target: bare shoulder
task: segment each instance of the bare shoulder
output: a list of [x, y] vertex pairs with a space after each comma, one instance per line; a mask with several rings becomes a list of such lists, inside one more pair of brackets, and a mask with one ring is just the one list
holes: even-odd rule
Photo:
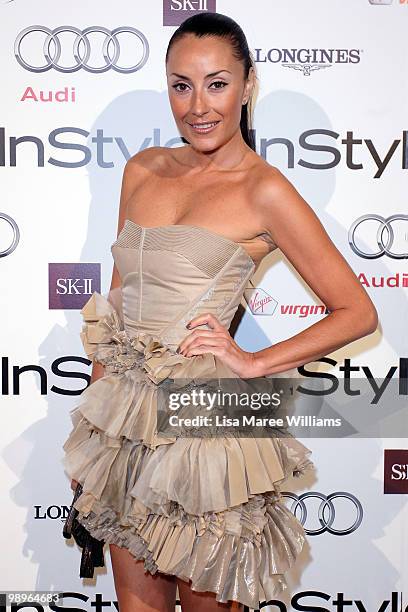
[[261, 223], [277, 244], [287, 226], [295, 223], [299, 227], [307, 223], [310, 229], [313, 221], [315, 230], [319, 224], [317, 216], [312, 207], [307, 203], [293, 183], [287, 178], [283, 172], [276, 167], [265, 162], [258, 167], [254, 191], [254, 205], [258, 217]]
[[128, 214], [128, 203], [132, 197], [138, 190], [143, 183], [147, 180], [163, 165], [166, 155], [164, 147], [156, 147], [146, 148], [129, 158], [124, 167], [122, 178], [119, 217], [119, 223], [118, 230], [121, 229]]
[[129, 178], [141, 176], [145, 177], [147, 173], [158, 171], [167, 163], [168, 155], [168, 151], [166, 147], [154, 146], [141, 150], [131, 157], [130, 157], [125, 166], [125, 174], [127, 174]]
[[265, 209], [266, 213], [271, 208], [275, 209], [280, 206], [284, 206], [288, 198], [301, 197], [300, 194], [294, 185], [279, 168], [273, 166], [266, 162], [259, 165], [257, 172], [256, 183], [255, 201], [256, 205], [260, 210]]
[[153, 178], [159, 176], [175, 176], [183, 162], [188, 145], [179, 147], [169, 147], [155, 146], [144, 149], [132, 156], [127, 162], [124, 169], [124, 183], [130, 183], [135, 190], [142, 182], [149, 178]]

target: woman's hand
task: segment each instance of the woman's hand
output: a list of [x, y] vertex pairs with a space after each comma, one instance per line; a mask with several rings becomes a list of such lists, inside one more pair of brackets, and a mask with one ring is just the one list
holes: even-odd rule
[[217, 356], [239, 376], [245, 378], [252, 378], [260, 375], [257, 371], [257, 365], [255, 354], [241, 349], [232, 338], [228, 331], [218, 320], [212, 313], [205, 313], [192, 319], [186, 326], [189, 329], [199, 325], [206, 324], [211, 328], [210, 330], [196, 329], [181, 342], [177, 351], [187, 357], [204, 354], [209, 352]]

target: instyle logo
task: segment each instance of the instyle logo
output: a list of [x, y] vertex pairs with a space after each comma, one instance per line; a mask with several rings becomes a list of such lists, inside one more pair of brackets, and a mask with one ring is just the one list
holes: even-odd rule
[[[0, 396], [22, 396], [25, 391], [21, 391], [21, 381], [24, 386], [24, 378], [31, 380], [34, 377], [36, 381], [36, 387], [42, 396], [46, 396], [50, 393], [66, 396], [79, 396], [90, 383], [91, 375], [72, 369], [75, 364], [83, 364], [89, 367], [92, 365], [92, 361], [86, 357], [71, 355], [67, 355], [54, 359], [50, 364], [48, 369], [36, 364], [27, 363], [23, 364], [12, 364], [9, 357], [2, 355], [0, 362]], [[67, 380], [83, 380], [87, 383], [84, 387], [77, 389], [67, 388], [51, 384], [52, 376], [64, 382]]]
[[408, 494], [408, 449], [384, 449], [384, 494]]
[[[335, 592], [331, 593], [315, 590], [304, 590], [294, 592], [290, 599], [289, 604], [285, 601], [279, 599], [275, 596], [273, 600], [259, 602], [259, 609], [262, 610], [268, 606], [274, 606], [279, 605], [280, 612], [289, 612], [289, 610], [307, 611], [318, 608], [321, 612], [331, 612], [336, 611], [341, 612], [346, 608], [352, 612], [361, 612], [361, 610], [369, 610], [371, 603], [374, 610], [393, 612], [408, 612], [408, 607], [405, 603], [402, 592], [392, 591], [389, 598], [382, 601], [376, 599], [377, 603], [372, 603], [372, 597], [367, 600], [358, 595], [358, 599], [353, 599], [353, 595], [342, 592]], [[52, 605], [52, 609], [60, 609], [67, 608], [74, 609], [78, 612], [89, 612], [109, 607], [110, 610], [119, 610], [118, 602], [99, 592], [90, 597], [88, 593], [77, 592], [72, 590], [66, 591], [61, 590], [60, 594], [65, 606]], [[33, 604], [31, 600], [24, 600], [17, 605], [19, 610], [27, 609], [27, 612], [32, 612]], [[42, 600], [34, 602], [37, 612], [48, 612], [49, 604], [42, 605]], [[5, 603], [0, 605], [0, 612], [6, 612], [8, 607]], [[318, 600], [313, 608], [310, 603], [310, 597]], [[249, 612], [249, 608], [245, 605], [242, 612]], [[176, 599], [176, 607], [181, 603]]]
[[[147, 61], [149, 54], [149, 44], [144, 34], [137, 29], [129, 26], [118, 27], [111, 31], [101, 26], [91, 26], [81, 30], [73, 26], [61, 26], [51, 30], [45, 26], [34, 25], [26, 28], [19, 33], [15, 41], [14, 52], [17, 62], [26, 70], [36, 73], [41, 73], [52, 69], [64, 73], [72, 73], [82, 69], [91, 73], [102, 73], [111, 69], [117, 72], [126, 74], [135, 72], [141, 69]], [[90, 58], [100, 55], [100, 64], [93, 65]], [[40, 56], [42, 51], [44, 63], [37, 63], [35, 58]], [[62, 58], [72, 57], [70, 63], [63, 63]], [[38, 38], [38, 33], [44, 35], [42, 40]]]
[[80, 309], [90, 297], [94, 291], [100, 292], [101, 263], [49, 263], [49, 309]]
[[178, 26], [189, 17], [193, 14], [205, 12], [216, 12], [216, 0], [163, 0], [163, 26]]
[[[408, 357], [400, 357], [397, 364], [391, 366], [385, 365], [384, 371], [377, 378], [369, 366], [352, 363], [351, 358], [345, 358], [342, 364], [328, 357], [323, 357], [314, 361], [319, 364], [327, 364], [333, 367], [338, 366], [338, 371], [344, 373], [341, 377], [329, 372], [314, 371], [312, 362], [298, 367], [297, 370], [301, 376], [319, 381], [326, 381], [330, 384], [323, 389], [314, 389], [301, 385], [297, 386], [297, 391], [306, 395], [315, 396], [328, 396], [336, 393], [341, 385], [345, 395], [350, 397], [363, 395], [365, 404], [378, 404], [382, 399], [388, 390], [398, 398], [408, 396]], [[361, 378], [361, 386], [358, 385]]]
[[348, 234], [348, 238], [349, 244], [354, 253], [363, 258], [368, 259], [375, 259], [385, 255], [394, 259], [404, 259], [408, 258], [408, 215], [401, 213], [396, 214], [385, 217], [381, 215], [372, 213], [363, 215], [357, 218], [350, 227]]
[[[401, 357], [398, 364], [390, 367], [386, 364], [383, 370], [389, 369], [381, 378], [376, 378], [369, 366], [352, 364], [350, 359], [345, 359], [343, 364], [338, 367], [339, 372], [343, 372], [343, 376], [338, 376], [329, 372], [320, 371], [321, 364], [328, 364], [333, 367], [337, 366], [339, 362], [327, 357], [312, 361], [306, 366], [298, 366], [297, 371], [303, 378], [296, 387], [296, 393], [312, 398], [330, 396], [340, 391], [346, 396], [352, 398], [358, 395], [362, 395], [365, 405], [378, 403], [390, 387], [398, 398], [408, 396], [408, 357]], [[8, 356], [2, 356], [0, 364], [0, 396], [15, 395], [20, 395], [20, 377], [29, 376], [30, 369], [39, 375], [41, 394], [48, 394], [47, 380], [50, 372], [43, 367], [36, 364], [12, 364]], [[51, 373], [62, 378], [82, 379], [89, 380], [88, 375], [75, 371], [68, 372], [60, 369], [60, 364], [78, 363], [91, 365], [92, 361], [85, 357], [69, 356], [63, 356], [55, 359], [50, 365]], [[79, 395], [82, 390], [74, 391], [52, 386], [49, 391], [63, 395]], [[318, 388], [315, 383], [328, 381], [324, 388]], [[318, 371], [313, 371], [313, 363], [318, 364]], [[91, 296], [83, 296], [83, 303]], [[309, 378], [313, 384], [308, 385]], [[357, 372], [360, 378], [355, 378]], [[391, 385], [392, 380], [395, 384]]]
[[[6, 224], [8, 230], [11, 230], [9, 238], [6, 238], [5, 242], [0, 242], [0, 258], [11, 254], [16, 248], [19, 242], [20, 234], [18, 226], [14, 219], [7, 214], [0, 212], [0, 225]], [[3, 232], [1, 232], [1, 236], [3, 236]]]
[[[269, 138], [262, 135], [258, 136], [258, 132], [253, 130], [260, 156], [264, 159], [273, 161], [274, 145], [281, 153], [283, 146], [287, 152], [287, 168], [294, 168], [296, 164], [304, 168], [314, 170], [329, 170], [343, 164], [351, 171], [373, 168], [373, 178], [380, 178], [392, 160], [404, 170], [408, 170], [408, 130], [402, 131], [401, 137], [392, 141], [388, 151], [382, 154], [382, 145], [377, 149], [374, 139], [363, 139], [355, 137], [354, 132], [349, 130], [343, 139], [340, 133], [322, 128], [307, 130], [299, 134], [297, 140], [293, 141], [284, 135]], [[77, 168], [85, 166], [93, 160], [99, 167], [108, 168], [114, 167], [114, 163], [108, 160], [110, 147], [118, 148], [126, 161], [131, 157], [130, 149], [134, 154], [138, 151], [126, 144], [126, 139], [119, 135], [112, 135], [102, 128], [97, 128], [92, 136], [90, 132], [79, 127], [65, 126], [51, 130], [46, 141], [35, 135], [7, 135], [4, 127], [0, 127], [0, 168], [8, 165], [12, 167], [17, 166], [17, 149], [20, 144], [24, 150], [24, 142], [32, 142], [32, 161], [39, 167], [43, 167], [45, 162], [45, 148], [47, 144], [57, 150], [79, 151], [79, 161], [69, 162], [62, 158], [48, 156], [47, 163], [55, 166], [67, 168]], [[175, 146], [182, 141], [178, 135], [162, 142], [160, 128], [152, 127], [152, 134], [140, 135], [140, 150], [153, 146]], [[319, 157], [318, 162], [314, 157], [315, 152]], [[87, 138], [90, 146], [83, 143]], [[73, 134], [78, 137], [76, 143]]]
[[259, 63], [266, 63], [279, 64], [284, 67], [293, 69], [302, 72], [303, 76], [310, 76], [312, 72], [331, 67], [340, 64], [359, 64], [361, 57], [361, 50], [357, 49], [324, 49], [318, 48], [308, 49], [302, 48], [298, 49], [278, 48], [272, 48], [267, 50], [260, 48], [255, 48], [255, 61]]

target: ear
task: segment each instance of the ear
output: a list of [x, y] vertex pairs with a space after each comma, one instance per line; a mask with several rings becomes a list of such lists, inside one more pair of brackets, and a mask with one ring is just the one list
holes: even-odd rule
[[250, 98], [254, 88], [255, 80], [255, 71], [253, 67], [251, 66], [249, 70], [248, 78], [247, 78], [244, 89], [243, 96], [242, 105], [246, 104]]

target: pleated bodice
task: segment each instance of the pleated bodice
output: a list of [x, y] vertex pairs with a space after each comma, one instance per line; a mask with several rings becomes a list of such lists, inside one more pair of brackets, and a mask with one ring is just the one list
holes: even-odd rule
[[185, 324], [192, 318], [204, 312], [212, 313], [228, 328], [241, 300], [246, 285], [255, 268], [255, 264], [242, 246], [227, 238], [200, 227], [185, 225], [174, 225], [145, 228], [128, 219], [110, 249], [122, 281], [122, 301], [124, 328], [129, 333], [143, 331], [157, 335], [168, 345], [179, 344], [186, 334]]

